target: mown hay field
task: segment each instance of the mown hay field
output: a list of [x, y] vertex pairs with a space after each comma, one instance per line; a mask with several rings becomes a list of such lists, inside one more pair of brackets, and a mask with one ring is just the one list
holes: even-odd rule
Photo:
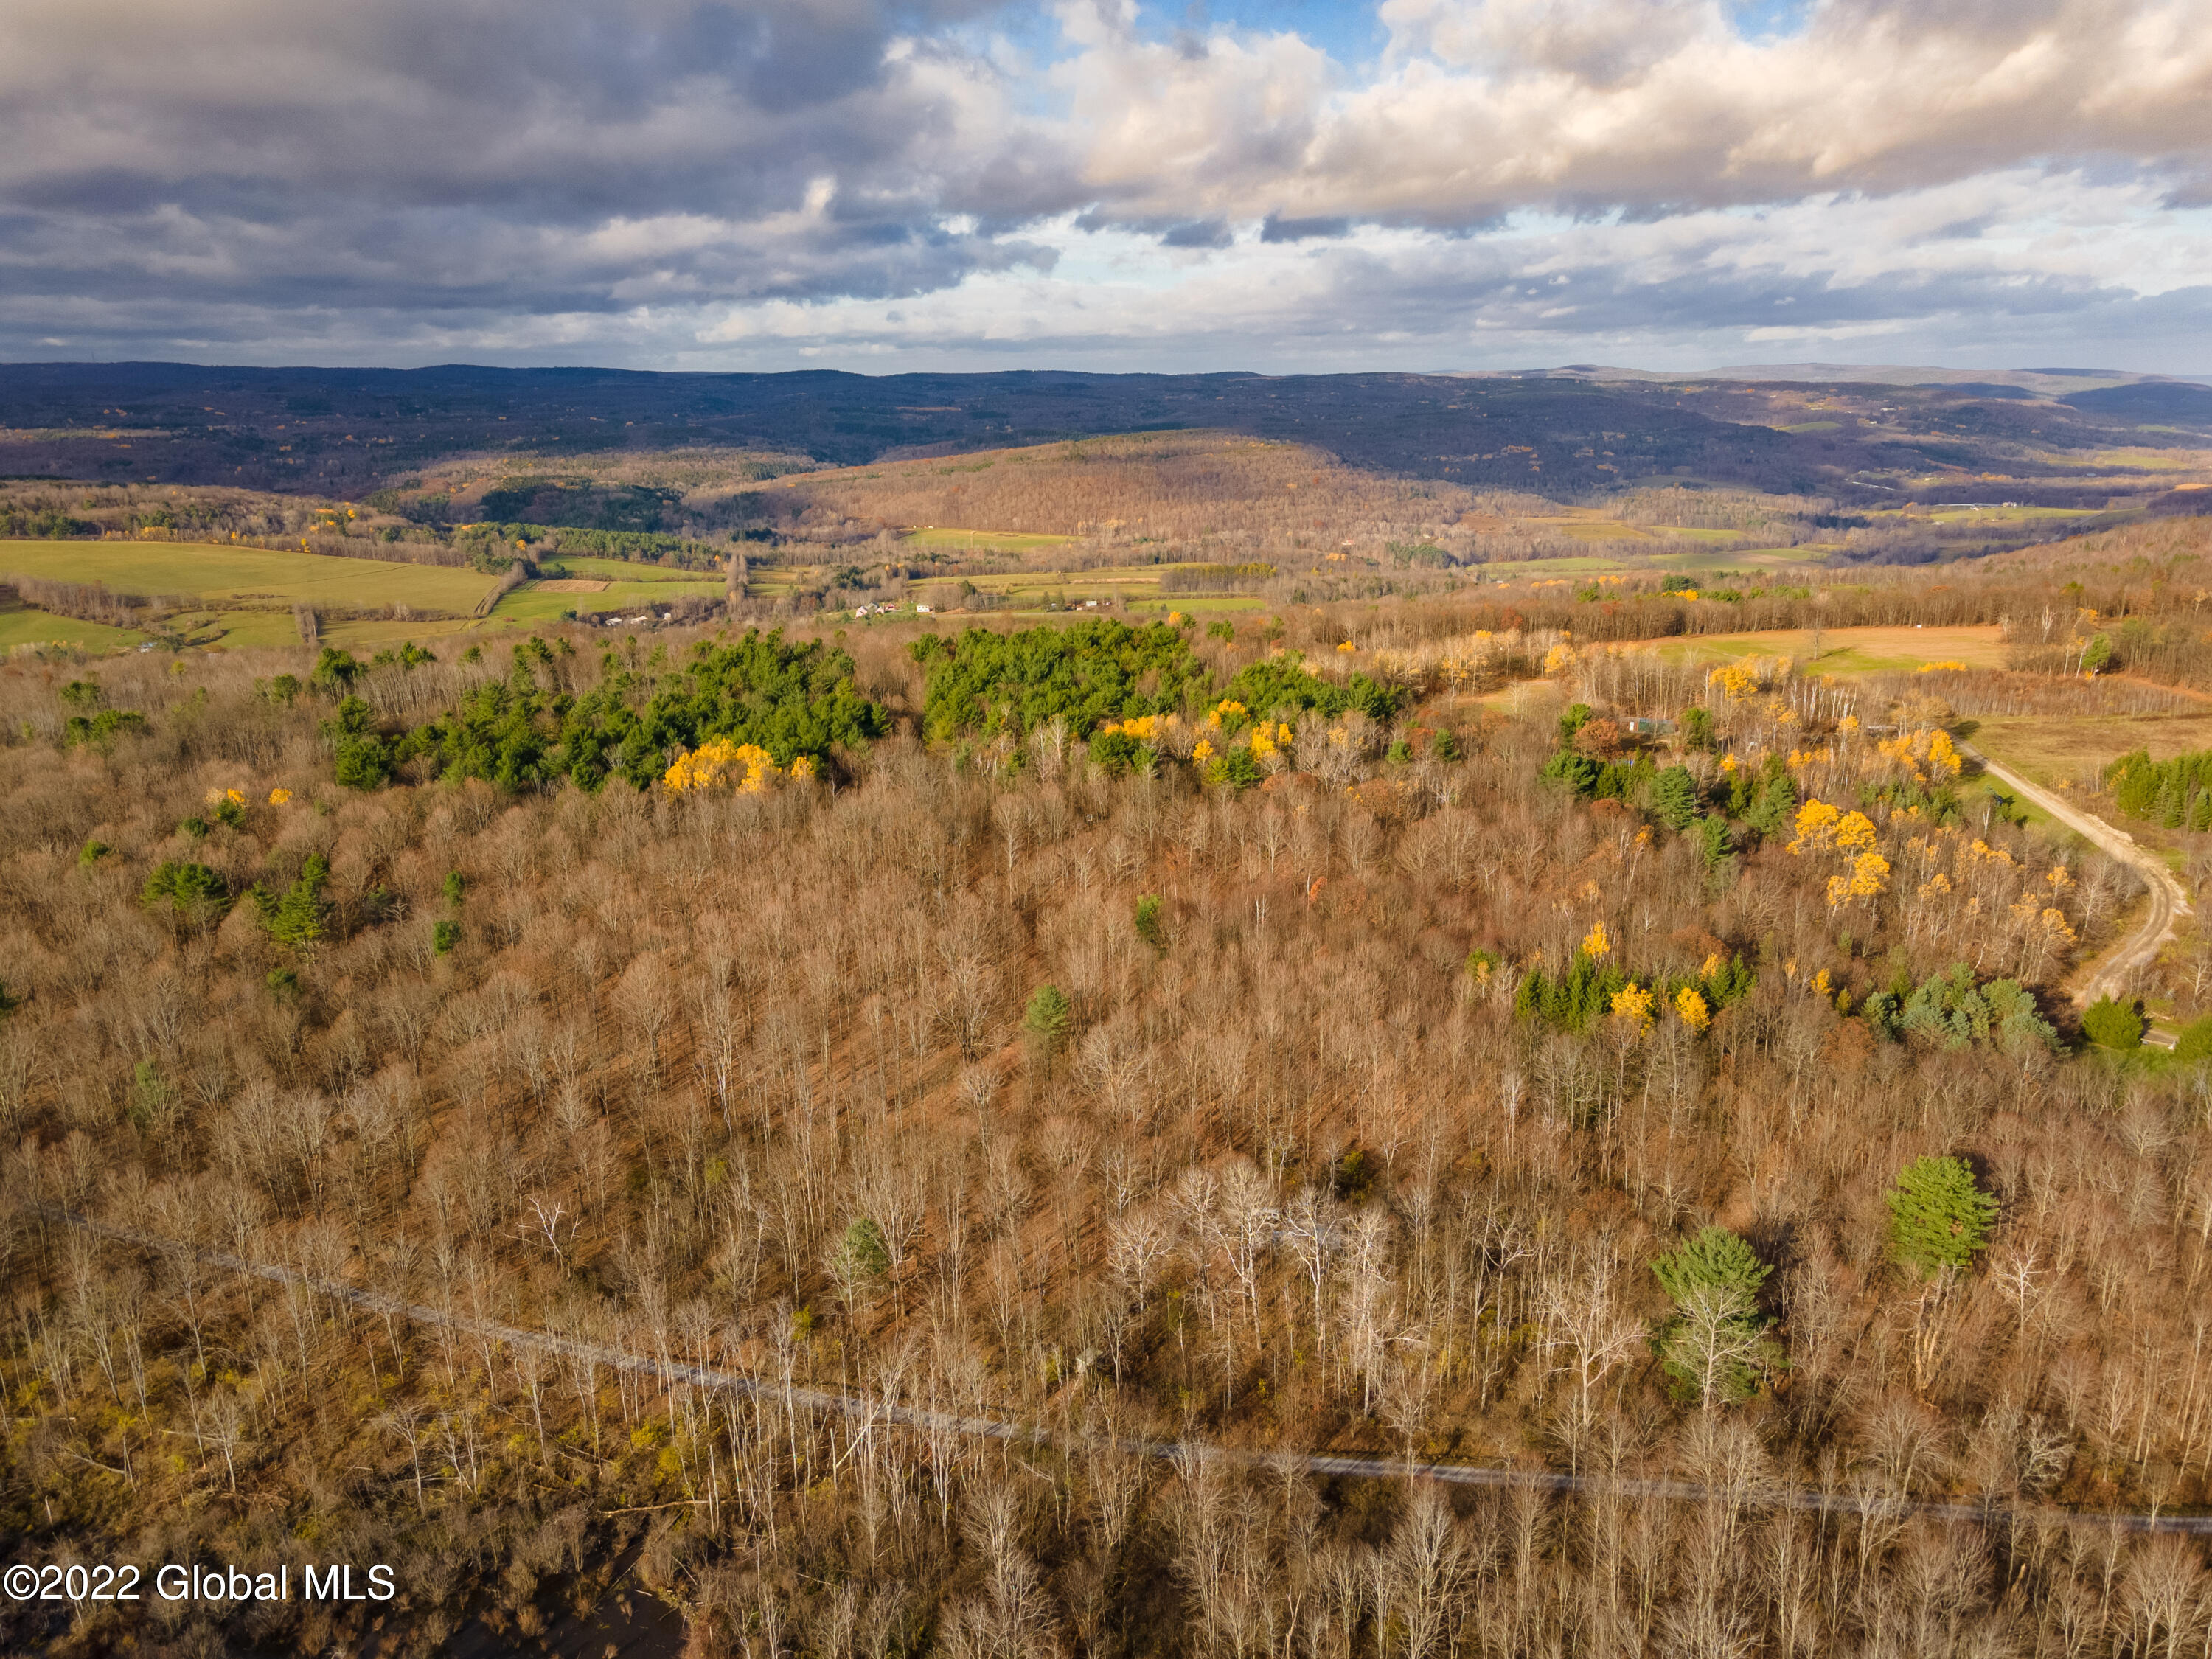
[[57, 615], [17, 605], [0, 611], [0, 653], [27, 646], [64, 646], [91, 652], [104, 652], [137, 644], [143, 637], [134, 631]]
[[539, 561], [538, 568], [549, 580], [575, 579], [629, 584], [671, 582], [720, 586], [722, 579], [711, 573], [680, 569], [612, 558], [556, 554]]
[[251, 599], [349, 608], [374, 608], [396, 604], [466, 616], [479, 604], [496, 578], [469, 569], [271, 550], [262, 548], [167, 542], [14, 541], [0, 543], [0, 575], [13, 574], [76, 583], [101, 583], [116, 592], [155, 595], [179, 594], [214, 600]]
[[684, 594], [719, 599], [726, 590], [721, 582], [694, 580], [689, 581], [659, 580], [613, 580], [592, 592], [579, 592], [560, 586], [529, 582], [502, 597], [488, 620], [493, 624], [530, 624], [559, 620], [566, 613], [580, 610], [597, 613], [665, 605]]

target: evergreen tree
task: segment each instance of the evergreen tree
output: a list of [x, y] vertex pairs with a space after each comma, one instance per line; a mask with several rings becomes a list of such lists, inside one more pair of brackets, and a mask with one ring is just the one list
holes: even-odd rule
[[1660, 770], [1655, 781], [1652, 801], [1654, 813], [1671, 829], [1679, 833], [1687, 830], [1697, 816], [1699, 804], [1695, 783], [1686, 768], [1677, 764]]
[[1747, 1242], [1728, 1229], [1711, 1225], [1652, 1262], [1653, 1270], [1677, 1310], [1661, 1336], [1661, 1358], [1668, 1375], [1707, 1405], [1743, 1397], [1755, 1388], [1760, 1373], [1779, 1361], [1779, 1349], [1765, 1335], [1769, 1322], [1757, 1310], [1756, 1295], [1772, 1269], [1759, 1261]]
[[1742, 821], [1763, 837], [1772, 837], [1786, 829], [1799, 804], [1798, 790], [1785, 767], [1770, 766], [1754, 797], [1742, 814]]
[[1957, 1158], [1923, 1156], [1906, 1167], [1885, 1200], [1891, 1214], [1890, 1255], [1925, 1279], [1946, 1270], [1964, 1270], [1986, 1245], [1988, 1233], [1997, 1215], [1996, 1200], [1979, 1188], [1971, 1167]]
[[1705, 868], [1710, 872], [1718, 870], [1733, 853], [1727, 820], [1717, 814], [1711, 814], [1698, 818], [1694, 826], [1694, 838]]
[[320, 895], [329, 876], [329, 864], [320, 853], [310, 854], [303, 865], [300, 877], [281, 895], [272, 895], [258, 884], [252, 891], [271, 941], [296, 949], [313, 944], [322, 937], [327, 908]]
[[1071, 1008], [1066, 995], [1054, 986], [1048, 983], [1040, 987], [1030, 1000], [1024, 1012], [1024, 1026], [1036, 1045], [1048, 1058], [1065, 1037], [1071, 1018]]
[[1719, 1286], [1738, 1291], [1753, 1297], [1773, 1269], [1759, 1261], [1748, 1243], [1728, 1228], [1710, 1225], [1651, 1263], [1653, 1272], [1670, 1297], [1678, 1302], [1698, 1286]]
[[2135, 1004], [2106, 996], [2097, 1000], [2083, 1013], [2082, 1031], [2094, 1042], [2102, 1047], [2119, 1050], [2140, 1049], [2146, 1024]]

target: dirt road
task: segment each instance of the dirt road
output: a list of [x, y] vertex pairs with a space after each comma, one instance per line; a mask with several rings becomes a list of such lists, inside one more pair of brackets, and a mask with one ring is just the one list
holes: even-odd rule
[[[2112, 947], [2077, 987], [2075, 1000], [2083, 1007], [2104, 996], [2122, 997], [2155, 960], [2160, 949], [2174, 938], [2179, 919], [2193, 913], [2184, 884], [2161, 860], [2138, 846], [2133, 837], [1961, 743], [1960, 752], [1979, 763], [1990, 774], [2116, 859], [2127, 863], [2142, 877], [2150, 897], [2146, 915], [2135, 931]], [[2147, 1041], [2160, 1042], [2154, 1033]]]

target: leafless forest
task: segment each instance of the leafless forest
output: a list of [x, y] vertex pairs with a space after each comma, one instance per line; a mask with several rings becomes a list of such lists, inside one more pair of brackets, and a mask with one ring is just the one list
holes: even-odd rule
[[[1905, 678], [1831, 685], [1776, 663], [1718, 673], [1528, 635], [1529, 696], [1486, 705], [1386, 653], [1472, 635], [1473, 612], [1360, 608], [1296, 620], [1320, 670], [1402, 684], [1401, 709], [1208, 726], [1215, 692], [1160, 717], [1142, 764], [1112, 769], [1061, 720], [926, 747], [911, 630], [855, 631], [856, 684], [887, 705], [893, 735], [750, 789], [336, 781], [343, 721], [300, 651], [75, 661], [21, 653], [1, 669], [0, 1252], [9, 1287], [0, 1526], [24, 1560], [389, 1561], [402, 1594], [391, 1607], [0, 1606], [0, 1647], [16, 1653], [438, 1652], [464, 1630], [523, 1652], [628, 1573], [679, 1610], [694, 1654], [893, 1656], [2181, 1655], [2212, 1643], [2204, 1545], [2112, 1518], [2204, 1505], [2212, 1481], [2212, 1102], [2203, 1063], [2082, 1049], [2063, 984], [2121, 926], [2134, 878], [2008, 823], [1984, 793], [1937, 808], [1952, 706]], [[575, 698], [626, 672], [643, 696], [682, 660], [665, 643], [370, 667], [349, 688], [393, 732], [505, 682]], [[1984, 1249], [1937, 1273], [1899, 1259], [1890, 1191], [1917, 1158], [1957, 1158], [1994, 1208]], [[2014, 571], [1893, 589], [1899, 619], [2078, 612], [2068, 571]], [[1674, 1298], [1652, 1264], [1718, 1226], [1758, 1258], [1756, 1305]], [[1573, 1490], [1319, 1474], [1290, 1455], [1329, 1451], [1585, 1477]], [[2188, 678], [2194, 587], [2142, 578], [2146, 671]], [[1896, 1009], [1954, 969], [2015, 1012], [1916, 1026]], [[1588, 1019], [1552, 1016], [1528, 985], [1607, 969], [1627, 982]], [[1202, 754], [1236, 743], [1260, 781], [1208, 779]], [[168, 1242], [153, 1248], [69, 1224], [72, 1214]], [[955, 1417], [1026, 1425], [1015, 1440], [961, 1431]], [[1702, 817], [1668, 806], [1679, 767]], [[289, 1272], [245, 1276], [210, 1251]]]

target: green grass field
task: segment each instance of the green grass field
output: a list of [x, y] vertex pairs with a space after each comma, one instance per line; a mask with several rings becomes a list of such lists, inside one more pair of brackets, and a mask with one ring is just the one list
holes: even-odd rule
[[1568, 521], [1554, 524], [1542, 520], [1545, 532], [1578, 541], [1598, 543], [1614, 542], [1644, 542], [1655, 539], [1639, 528], [1617, 520], [1586, 520]]
[[495, 623], [532, 624], [557, 620], [566, 612], [573, 611], [609, 611], [665, 604], [686, 593], [718, 599], [726, 591], [721, 580], [646, 580], [611, 582], [607, 587], [595, 592], [547, 591], [530, 583], [503, 596], [489, 618]]
[[137, 645], [145, 636], [132, 631], [18, 606], [0, 611], [0, 653], [24, 646], [61, 645], [90, 652], [106, 652]]
[[147, 594], [180, 594], [213, 600], [259, 600], [289, 606], [295, 600], [336, 607], [373, 607], [394, 603], [467, 616], [495, 583], [495, 578], [472, 570], [245, 547], [163, 542], [14, 541], [0, 543], [0, 575], [9, 573], [64, 581], [103, 584], [118, 592]]
[[1266, 608], [1266, 602], [1255, 595], [1175, 595], [1158, 598], [1130, 599], [1126, 605], [1129, 614], [1148, 621], [1178, 611], [1189, 615], [1209, 615], [1222, 612], [1243, 611]]
[[668, 581], [696, 584], [707, 581], [719, 587], [726, 578], [711, 573], [679, 569], [608, 558], [556, 556], [540, 562], [538, 568], [544, 578], [595, 580], [629, 584], [641, 584]]
[[[1708, 548], [1725, 548], [1739, 545], [1749, 538], [1749, 532], [1724, 529], [1672, 526], [1651, 527], [1650, 533], [1655, 538], [1689, 543]], [[1662, 549], [1671, 553], [1674, 549]]]
[[[2014, 524], [2057, 520], [2069, 520], [2100, 515], [2101, 509], [2025, 507], [2001, 507], [1930, 513], [1923, 515], [1934, 523], [1949, 525], [1970, 522], [1977, 524]], [[1924, 516], [1913, 514], [1914, 520]]]
[[2090, 452], [2087, 456], [2069, 455], [2052, 458], [2069, 465], [2079, 465], [2085, 460], [2090, 465], [2162, 471], [2194, 472], [2212, 470], [2212, 451], [2199, 449], [2154, 449], [2126, 447]]
[[[360, 560], [250, 547], [160, 542], [0, 541], [0, 574], [106, 586], [114, 592], [159, 596], [183, 596], [205, 602], [205, 608], [174, 613], [167, 620], [173, 635], [223, 647], [293, 645], [300, 640], [291, 606], [301, 601], [326, 609], [369, 609], [396, 604], [449, 614], [442, 620], [325, 619], [321, 632], [325, 643], [349, 647], [431, 637], [482, 624], [469, 618], [496, 579], [477, 571], [380, 560]], [[0, 615], [0, 646], [59, 641], [93, 652], [134, 647], [147, 635], [25, 610]]]

